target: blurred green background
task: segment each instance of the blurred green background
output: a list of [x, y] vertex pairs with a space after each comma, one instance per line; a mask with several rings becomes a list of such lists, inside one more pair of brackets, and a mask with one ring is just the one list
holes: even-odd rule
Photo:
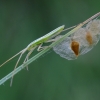
[[[100, 100], [100, 55], [99, 57], [100, 51], [100, 43], [98, 43], [98, 45], [92, 50], [88, 53], [84, 55], [79, 57], [77, 60], [69, 61], [63, 58], [62, 58], [54, 52], [52, 50], [29, 65], [29, 72], [25, 69], [24, 69], [14, 77], [13, 85], [14, 86], [10, 87], [10, 80], [9, 80], [2, 85], [0, 87], [0, 100]], [[11, 0], [0, 0], [0, 64], [1, 64], [9, 58], [24, 48], [31, 42], [36, 39], [42, 36], [56, 28], [62, 25], [66, 25], [66, 27], [70, 27], [79, 23], [85, 20], [100, 11], [100, 0], [35, 0], [15, 0], [17, 1]], [[2, 78], [10, 72], [12, 71], [16, 62], [18, 57], [11, 61], [1, 68], [0, 69], [0, 79]], [[23, 60], [26, 55], [26, 53], [23, 58]], [[23, 61], [22, 59], [21, 62]]]

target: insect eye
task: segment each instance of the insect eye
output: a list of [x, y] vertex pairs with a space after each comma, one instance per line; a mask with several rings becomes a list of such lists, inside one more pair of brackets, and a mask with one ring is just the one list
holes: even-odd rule
[[77, 57], [79, 54], [79, 43], [75, 41], [72, 41], [71, 44], [71, 48]]

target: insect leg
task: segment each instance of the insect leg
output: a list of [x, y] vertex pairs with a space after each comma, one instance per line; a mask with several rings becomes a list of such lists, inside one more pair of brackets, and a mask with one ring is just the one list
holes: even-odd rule
[[42, 48], [43, 43], [41, 43], [37, 49], [37, 51], [39, 51], [43, 50], [43, 46]]
[[50, 42], [54, 42], [61, 38], [63, 35], [59, 35], [57, 36], [53, 39], [51, 39], [45, 42], [46, 43]]
[[10, 86], [12, 86], [13, 79], [14, 75], [14, 71], [16, 68], [22, 56], [27, 50], [27, 48], [23, 49], [23, 50], [19, 58], [18, 59], [13, 71], [12, 78], [11, 79]]
[[[34, 50], [37, 46], [33, 48], [29, 51], [29, 52], [25, 58], [24, 62], [23, 62], [24, 64], [27, 60], [28, 62], [29, 57]], [[26, 66], [26, 67], [28, 71], [28, 66]]]
[[37, 49], [37, 51], [41, 51], [46, 48], [49, 46], [42, 46], [43, 44], [42, 42]]
[[[52, 39], [50, 39], [44, 42], [45, 43], [54, 42], [61, 38], [63, 36], [61, 35], [57, 36], [56, 38]], [[43, 43], [41, 43], [38, 48], [37, 51], [40, 51], [48, 47], [49, 46], [43, 46], [42, 47]]]

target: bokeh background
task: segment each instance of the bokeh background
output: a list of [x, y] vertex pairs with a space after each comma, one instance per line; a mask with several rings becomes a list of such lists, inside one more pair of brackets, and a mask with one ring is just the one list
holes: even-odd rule
[[[98, 45], [88, 53], [84, 55], [79, 57], [77, 60], [69, 61], [63, 58], [62, 58], [54, 52], [52, 50], [45, 54], [37, 60], [30, 64], [29, 67], [29, 72], [25, 69], [24, 69], [16, 75], [15, 75], [12, 88], [11, 86], [10, 88], [10, 80], [9, 80], [2, 85], [0, 87], [0, 100], [100, 100], [100, 43], [98, 43]], [[100, 11], [100, 0], [7, 0], [0, 0], [0, 64], [1, 64], [9, 58], [24, 48], [31, 42], [36, 39], [42, 36], [56, 28], [62, 25], [66, 25], [66, 27], [70, 27], [79, 23], [83, 21]], [[13, 70], [15, 64], [18, 58], [19, 57], [17, 57], [5, 65], [1, 68], [0, 69], [0, 79], [4, 77], [6, 75]], [[26, 54], [22, 58], [21, 63], [26, 55]]]

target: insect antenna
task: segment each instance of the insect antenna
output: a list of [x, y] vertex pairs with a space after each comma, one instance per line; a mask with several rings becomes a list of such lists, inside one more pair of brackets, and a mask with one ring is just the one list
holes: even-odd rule
[[13, 56], [11, 58], [7, 60], [2, 64], [0, 66], [1, 67], [11, 60], [17, 56], [21, 53], [22, 53], [23, 50], [19, 52]]

